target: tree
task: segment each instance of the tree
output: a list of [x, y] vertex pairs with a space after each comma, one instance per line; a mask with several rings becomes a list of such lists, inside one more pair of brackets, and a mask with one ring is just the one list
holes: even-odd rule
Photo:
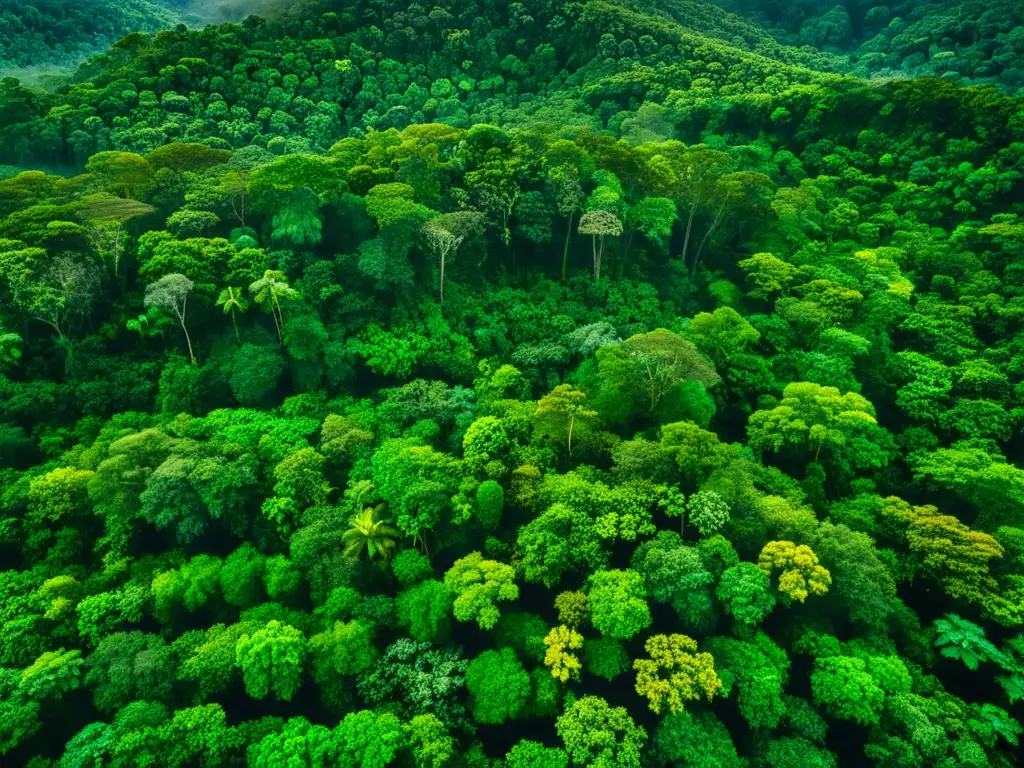
[[584, 657], [588, 673], [602, 677], [610, 681], [628, 670], [630, 666], [629, 656], [622, 642], [613, 638], [588, 638], [584, 643]]
[[574, 389], [571, 384], [561, 384], [539, 400], [534, 417], [535, 428], [542, 434], [551, 437], [560, 437], [564, 434], [567, 439], [567, 452], [571, 458], [573, 433], [578, 425], [586, 425], [588, 421], [597, 416], [597, 412], [586, 408], [587, 393]]
[[416, 715], [403, 728], [410, 746], [416, 768], [443, 768], [457, 757], [457, 742], [450, 734], [445, 724], [432, 714]]
[[589, 580], [588, 598], [591, 611], [591, 620], [593, 627], [606, 636], [626, 640], [651, 625], [651, 617], [645, 598], [644, 582], [641, 575], [632, 570], [601, 570], [592, 574]]
[[898, 497], [890, 497], [885, 499], [879, 511], [882, 518], [891, 521], [899, 528], [904, 528], [908, 547], [926, 573], [936, 579], [951, 597], [977, 602], [988, 602], [987, 598], [998, 589], [991, 573], [992, 562], [1004, 556], [1004, 550], [998, 540], [985, 532], [972, 530], [955, 517], [939, 514], [938, 509], [932, 505], [912, 506]]
[[552, 629], [543, 639], [544, 645], [548, 647], [543, 659], [544, 665], [550, 668], [553, 677], [564, 683], [571, 679], [579, 680], [582, 665], [578, 655], [571, 652], [578, 650], [583, 647], [583, 637], [573, 629], [560, 625]]
[[254, 301], [267, 312], [271, 313], [275, 323], [280, 343], [284, 343], [281, 331], [281, 327], [284, 321], [280, 301], [297, 298], [298, 293], [287, 284], [283, 272], [272, 270], [266, 270], [262, 278], [251, 283], [248, 290], [250, 294], [254, 294]]
[[538, 742], [524, 739], [515, 744], [505, 757], [507, 768], [568, 768], [569, 757], [563, 750], [544, 746]]
[[794, 600], [803, 603], [809, 595], [825, 595], [833, 582], [829, 571], [819, 564], [817, 557], [811, 548], [805, 545], [797, 545], [789, 541], [773, 541], [765, 545], [758, 558], [757, 568], [768, 577], [776, 570], [781, 571], [779, 579], [778, 588], [785, 602]]
[[572, 763], [600, 768], [638, 768], [641, 764], [641, 752], [647, 740], [647, 732], [633, 722], [624, 707], [611, 707], [604, 699], [594, 696], [584, 696], [574, 702], [556, 721], [555, 729], [561, 739]]
[[382, 565], [386, 565], [395, 549], [396, 543], [393, 537], [397, 535], [397, 531], [387, 520], [380, 520], [378, 511], [373, 508], [364, 508], [363, 510], [351, 516], [349, 520], [349, 528], [344, 532], [342, 540], [345, 545], [345, 555], [352, 557], [359, 557], [365, 549], [369, 558], [380, 557]]
[[842, 447], [860, 430], [877, 425], [872, 404], [860, 395], [850, 391], [842, 396], [838, 389], [807, 382], [794, 382], [785, 387], [782, 399], [775, 408], [759, 410], [751, 415], [748, 426], [748, 436], [752, 447], [780, 451], [785, 445], [806, 446], [814, 450], [814, 461], [818, 461], [823, 447]]
[[575, 167], [566, 164], [553, 167], [549, 172], [549, 181], [554, 189], [555, 202], [559, 214], [567, 219], [566, 231], [561, 266], [561, 278], [564, 283], [567, 278], [569, 245], [572, 229], [573, 217], [582, 209], [584, 198], [579, 172]]
[[130, 199], [119, 197], [113, 194], [100, 192], [81, 199], [78, 215], [89, 228], [90, 238], [96, 248], [101, 254], [109, 252], [113, 263], [115, 277], [119, 274], [122, 231], [125, 224], [132, 219], [154, 211], [153, 206]]
[[185, 335], [190, 357], [192, 364], [196, 362], [186, 324], [186, 304], [188, 295], [194, 287], [194, 282], [181, 274], [168, 274], [146, 287], [145, 306], [152, 306], [164, 310], [172, 312], [179, 322]]
[[466, 671], [466, 686], [470, 696], [470, 710], [476, 721], [483, 724], [500, 725], [507, 720], [517, 717], [525, 705], [531, 690], [530, 679], [511, 648], [504, 648], [499, 651], [485, 651], [470, 663]]
[[306, 639], [299, 629], [272, 619], [262, 628], [239, 638], [235, 648], [236, 662], [241, 669], [247, 693], [253, 698], [263, 699], [272, 694], [282, 701], [290, 701], [301, 685], [303, 668], [307, 652]]
[[710, 701], [723, 685], [715, 672], [713, 657], [708, 653], [697, 653], [697, 642], [685, 635], [673, 634], [669, 635], [656, 635], [646, 640], [645, 649], [650, 658], [635, 660], [633, 666], [637, 673], [636, 688], [637, 693], [647, 698], [651, 709], [659, 715], [666, 704], [670, 712], [676, 713], [683, 710], [685, 701], [695, 701], [703, 696]]
[[686, 382], [695, 381], [707, 389], [721, 380], [712, 365], [700, 355], [693, 343], [661, 327], [654, 331], [630, 337], [620, 344], [602, 347], [597, 351], [598, 367], [602, 378], [618, 395], [635, 404], [636, 409], [653, 415], [664, 397]]
[[308, 648], [314, 681], [320, 686], [322, 695], [330, 703], [336, 705], [342, 702], [340, 690], [341, 678], [361, 675], [371, 668], [377, 660], [379, 654], [373, 644], [374, 626], [366, 620], [357, 619], [349, 622], [336, 621], [330, 629], [312, 636], [309, 641]]
[[617, 237], [623, 234], [623, 225], [620, 219], [611, 211], [601, 210], [592, 210], [584, 214], [580, 219], [578, 229], [580, 234], [592, 236], [593, 266], [594, 281], [598, 282], [600, 278], [600, 270], [604, 247], [604, 237]]
[[514, 582], [515, 572], [512, 567], [493, 560], [485, 560], [480, 552], [475, 552], [456, 561], [444, 576], [444, 583], [455, 596], [453, 607], [455, 618], [462, 622], [475, 620], [481, 629], [491, 630], [499, 619], [500, 614], [495, 602], [517, 600], [520, 588]]
[[236, 336], [236, 341], [241, 344], [237, 323], [236, 314], [245, 311], [248, 306], [247, 301], [242, 297], [241, 290], [233, 287], [226, 287], [219, 295], [216, 302], [218, 306], [222, 306], [225, 314], [229, 314], [231, 317]]
[[556, 598], [554, 604], [561, 623], [573, 627], [579, 627], [586, 618], [589, 612], [589, 605], [586, 595], [581, 592], [562, 592]]
[[716, 471], [725, 467], [738, 452], [732, 447], [721, 442], [715, 433], [702, 429], [693, 422], [684, 421], [665, 425], [661, 430], [660, 442], [661, 450], [674, 460], [683, 476], [684, 488], [688, 491], [701, 485]]
[[429, 579], [407, 589], [400, 593], [396, 601], [396, 608], [399, 622], [408, 629], [410, 636], [416, 640], [429, 642], [445, 638], [450, 625], [453, 597], [451, 590], [440, 581]]
[[866, 662], [860, 658], [845, 656], [832, 656], [817, 659], [811, 678], [812, 693], [815, 703], [823, 708], [834, 717], [852, 720], [863, 725], [878, 724], [885, 694], [869, 673]]
[[712, 574], [707, 570], [697, 549], [684, 544], [680, 536], [672, 531], [661, 531], [654, 540], [645, 542], [636, 548], [631, 561], [631, 568], [643, 576], [648, 596], [657, 602], [670, 604], [685, 624], [697, 628], [703, 628], [714, 622], [715, 617], [711, 589], [714, 580]]
[[740, 626], [752, 628], [760, 624], [775, 607], [775, 599], [770, 590], [770, 581], [768, 576], [752, 563], [744, 562], [726, 569], [722, 574], [716, 593], [726, 610]]
[[422, 714], [432, 714], [451, 729], [471, 727], [461, 702], [465, 684], [465, 675], [468, 665], [458, 649], [432, 649], [429, 643], [417, 643], [405, 637], [391, 644], [384, 652], [379, 663], [367, 674], [360, 678], [357, 685], [360, 696], [370, 705], [376, 707], [387, 702], [389, 709], [409, 718]]
[[682, 710], [664, 717], [656, 732], [654, 742], [656, 753], [665, 765], [683, 765], [689, 768], [741, 768], [742, 764], [728, 730], [713, 713]]
[[698, 530], [702, 537], [708, 537], [716, 534], [730, 521], [730, 512], [728, 504], [715, 491], [700, 491], [687, 499], [687, 508], [690, 520]]

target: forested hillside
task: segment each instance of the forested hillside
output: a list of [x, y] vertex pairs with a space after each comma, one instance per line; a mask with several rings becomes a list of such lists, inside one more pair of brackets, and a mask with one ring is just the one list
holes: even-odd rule
[[[55, 92], [4, 79], [0, 87], [0, 318], [0, 764], [36, 768], [134, 767], [697, 768], [1006, 768], [1020, 764], [1024, 689], [1024, 105], [1014, 94], [1020, 26], [948, 45], [930, 31], [928, 79], [894, 42], [876, 80], [858, 77], [874, 11], [851, 2], [849, 40], [801, 39], [820, 11], [793, 3], [719, 6], [694, 0], [439, 0], [435, 3], [317, 0], [237, 23], [126, 36]], [[894, 6], [909, 29], [940, 17]]]
[[74, 66], [90, 55], [104, 51], [107, 47], [129, 33], [144, 31], [151, 32], [170, 27], [176, 23], [184, 0], [79, 0], [75, 2], [60, 0], [3, 0], [0, 12], [0, 70], [38, 67], [48, 65]]

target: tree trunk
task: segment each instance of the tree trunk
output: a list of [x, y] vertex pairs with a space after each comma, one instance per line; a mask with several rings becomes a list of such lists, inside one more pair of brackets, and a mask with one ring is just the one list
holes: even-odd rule
[[283, 324], [283, 314], [275, 295], [272, 300], [273, 301], [272, 308], [272, 315], [274, 319], [279, 339], [279, 343], [283, 346], [283, 338], [281, 328]]
[[632, 240], [635, 234], [635, 228], [629, 232], [623, 253], [618, 265], [617, 274], [619, 281], [624, 277], [624, 270], [627, 263]]
[[692, 203], [685, 233], [682, 255], [682, 259], [685, 266], [687, 262], [688, 245], [691, 236], [692, 226], [699, 199], [699, 198]]
[[186, 327], [184, 323], [182, 323], [182, 327], [185, 335], [191, 362], [193, 365], [196, 361], [188, 332]]
[[233, 309], [230, 314], [232, 320], [237, 342], [240, 346], [240, 336], [237, 324], [235, 311]]
[[564, 244], [561, 271], [561, 276], [562, 282], [565, 282], [567, 278], [567, 271], [568, 253], [572, 228], [572, 224], [574, 212], [570, 212], [568, 219], [567, 230]]
[[691, 277], [694, 276], [701, 260], [701, 255], [704, 248], [710, 237], [717, 228], [721, 221], [722, 215], [724, 211], [725, 204], [723, 203], [717, 211], [712, 223], [701, 242], [696, 253], [694, 263], [691, 270]]
[[281, 331], [281, 325], [278, 320], [278, 316], [276, 312], [272, 308], [272, 316], [274, 320], [277, 333], [279, 340], [279, 344], [283, 346], [283, 339]]
[[574, 414], [569, 414], [568, 435], [568, 455], [571, 459], [572, 437], [574, 425]]
[[118, 276], [119, 270], [119, 243], [121, 227], [120, 222], [115, 230], [114, 253], [113, 255], [114, 259], [114, 265], [115, 277]]
[[445, 271], [446, 253], [442, 250], [440, 258], [440, 284], [439, 289], [441, 306], [443, 307], [444, 303], [444, 287]]

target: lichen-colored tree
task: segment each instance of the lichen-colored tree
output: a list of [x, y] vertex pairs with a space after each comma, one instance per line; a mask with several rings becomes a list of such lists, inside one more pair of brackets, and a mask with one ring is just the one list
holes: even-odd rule
[[810, 547], [803, 545], [797, 545], [789, 541], [773, 541], [765, 545], [758, 557], [757, 568], [766, 575], [770, 576], [776, 571], [780, 572], [778, 586], [779, 592], [786, 602], [794, 600], [802, 603], [811, 595], [823, 595], [827, 593], [832, 582], [830, 572], [818, 563], [818, 558]]
[[547, 648], [543, 661], [545, 665], [550, 668], [552, 676], [564, 683], [571, 679], [579, 680], [582, 666], [578, 655], [571, 651], [578, 651], [583, 645], [583, 637], [576, 631], [564, 625], [553, 627], [543, 640], [544, 644]]
[[714, 660], [711, 654], [704, 652], [698, 653], [696, 642], [685, 634], [654, 635], [645, 642], [645, 649], [650, 659], [635, 659], [633, 666], [637, 673], [636, 692], [648, 699], [650, 709], [660, 714], [665, 707], [672, 713], [682, 711], [686, 702], [705, 698], [710, 701], [723, 686], [714, 669]]
[[554, 604], [559, 617], [559, 621], [564, 625], [576, 628], [582, 624], [588, 615], [589, 607], [586, 594], [576, 591], [568, 591], [560, 593], [556, 598]]

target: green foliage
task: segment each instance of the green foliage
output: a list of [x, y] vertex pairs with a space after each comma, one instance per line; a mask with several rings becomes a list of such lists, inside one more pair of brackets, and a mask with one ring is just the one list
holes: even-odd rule
[[531, 689], [530, 679], [511, 648], [504, 648], [499, 651], [486, 651], [472, 661], [466, 671], [466, 686], [470, 696], [470, 710], [477, 723], [499, 725], [519, 714], [525, 704]]
[[480, 629], [492, 629], [501, 616], [495, 602], [516, 600], [519, 595], [519, 588], [514, 582], [514, 568], [491, 560], [485, 560], [480, 552], [475, 552], [455, 562], [445, 575], [444, 584], [454, 593], [453, 614], [458, 621], [476, 621]]
[[591, 613], [591, 621], [594, 627], [605, 636], [617, 639], [628, 639], [651, 625], [651, 616], [645, 597], [643, 578], [636, 571], [605, 570], [594, 573], [590, 578], [588, 596]]
[[[184, 0], [70, 3], [7, 0], [0, 15], [0, 132], [0, 569], [0, 763], [46, 766], [639, 766], [1016, 766], [1024, 672], [1024, 484], [1020, 435], [1024, 417], [1022, 10], [1008, 0], [900, 4], [696, 0], [405, 4], [391, 0], [207, 8]], [[610, 683], [615, 707], [593, 695]]]
[[598, 766], [621, 766], [625, 768], [641, 765], [641, 752], [647, 739], [647, 733], [642, 727], [636, 726], [623, 707], [611, 707], [605, 700], [595, 696], [584, 696], [573, 703], [556, 721], [556, 731], [564, 743], [566, 752], [573, 763]]

